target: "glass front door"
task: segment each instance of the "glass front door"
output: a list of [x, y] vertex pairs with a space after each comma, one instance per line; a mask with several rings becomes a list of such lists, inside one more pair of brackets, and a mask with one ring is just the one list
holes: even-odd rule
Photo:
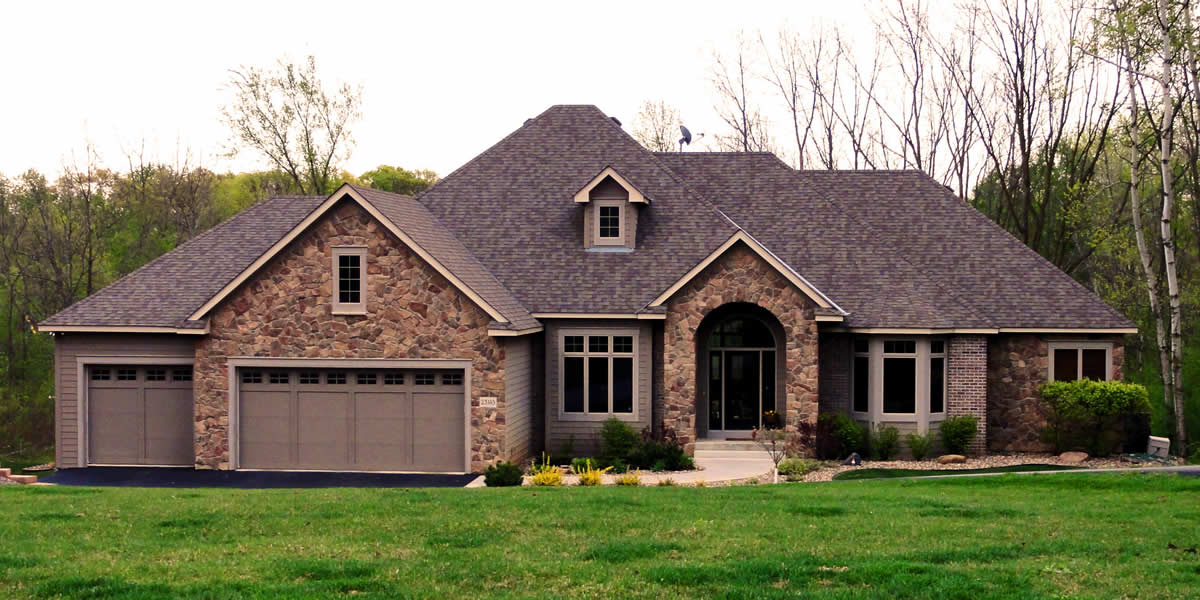
[[772, 350], [715, 350], [710, 352], [709, 363], [709, 431], [748, 431], [762, 426], [762, 417], [764, 410], [773, 409], [774, 401], [775, 356]]

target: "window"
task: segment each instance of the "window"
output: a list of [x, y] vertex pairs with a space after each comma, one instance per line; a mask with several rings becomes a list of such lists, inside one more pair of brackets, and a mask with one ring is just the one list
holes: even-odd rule
[[596, 200], [595, 205], [595, 224], [593, 232], [595, 245], [620, 245], [624, 243], [623, 234], [623, 215], [625, 200]]
[[289, 373], [285, 372], [271, 372], [268, 379], [269, 383], [274, 384], [290, 384], [290, 378]]
[[853, 411], [865, 413], [869, 411], [870, 371], [869, 342], [864, 339], [854, 341], [853, 378]]
[[117, 369], [117, 373], [116, 378], [119, 381], [135, 381], [137, 378], [137, 373], [136, 369]]
[[346, 384], [346, 374], [342, 372], [330, 372], [326, 374], [326, 384], [333, 384], [337, 385]]
[[111, 379], [111, 373], [110, 369], [104, 368], [93, 368], [91, 372], [91, 380], [102, 381], [106, 381]]
[[251, 384], [262, 383], [262, 374], [258, 371], [243, 371], [241, 375], [241, 382], [244, 384]]
[[415, 385], [434, 385], [435, 381], [434, 374], [430, 373], [420, 373], [415, 375]]
[[944, 341], [937, 340], [930, 343], [929, 374], [929, 413], [945, 413], [945, 391], [946, 387], [945, 370], [946, 359]]
[[404, 375], [400, 373], [384, 373], [384, 385], [402, 385], [404, 382]]
[[1049, 344], [1049, 351], [1051, 356], [1049, 377], [1050, 381], [1072, 381], [1080, 379], [1091, 379], [1097, 381], [1106, 381], [1110, 379], [1112, 362], [1111, 358], [1112, 344], [1105, 342], [1063, 342]]
[[301, 372], [298, 378], [300, 385], [316, 385], [320, 383], [320, 376], [319, 372]]
[[463, 385], [463, 375], [460, 373], [448, 373], [442, 375], [442, 385]]
[[885, 340], [883, 344], [883, 412], [897, 414], [914, 414], [916, 410], [916, 368], [917, 364], [915, 340]]
[[358, 373], [356, 376], [356, 383], [359, 385], [375, 385], [377, 382], [377, 375], [374, 373]]
[[145, 376], [147, 381], [165, 381], [167, 378], [165, 369], [147, 369]]
[[178, 368], [173, 370], [172, 375], [172, 379], [175, 381], [192, 381], [193, 377], [193, 373], [191, 368]]
[[569, 414], [633, 414], [635, 409], [635, 361], [636, 335], [613, 335], [589, 332], [585, 334], [570, 333], [562, 336], [561, 375], [562, 412]]
[[366, 249], [362, 247], [334, 247], [333, 252], [333, 266], [335, 277], [333, 296], [333, 313], [338, 314], [362, 314], [366, 312], [365, 291], [365, 277]]

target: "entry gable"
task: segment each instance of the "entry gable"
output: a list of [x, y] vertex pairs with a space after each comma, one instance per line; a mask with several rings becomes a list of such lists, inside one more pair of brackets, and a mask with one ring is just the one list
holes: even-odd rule
[[[435, 218], [409, 197], [344, 184], [303, 220], [191, 315], [188, 319], [199, 320], [205, 316], [341, 201], [352, 201], [387, 229], [409, 249], [416, 254], [494, 320], [494, 328], [509, 335], [540, 331], [540, 324], [451, 236], [439, 227]], [[405, 223], [405, 228], [401, 228], [397, 223]]]
[[840, 321], [848, 314], [843, 309], [744, 230], [740, 230], [706, 257], [649, 304], [647, 308], [651, 309], [663, 306], [668, 300], [732, 247], [740, 243], [747, 247], [824, 311], [817, 319], [821, 321]]

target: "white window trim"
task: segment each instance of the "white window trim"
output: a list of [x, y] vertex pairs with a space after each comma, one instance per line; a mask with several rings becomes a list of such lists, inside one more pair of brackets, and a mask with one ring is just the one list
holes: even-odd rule
[[[561, 329], [557, 335], [558, 372], [557, 403], [557, 413], [560, 421], [602, 421], [612, 417], [625, 421], [637, 421], [639, 416], [639, 374], [640, 342], [638, 329]], [[608, 380], [608, 412], [588, 412], [589, 399], [587, 385], [589, 364], [588, 357], [609, 357]], [[623, 413], [612, 412], [613, 392], [613, 376], [612, 361], [613, 357], [627, 357], [632, 359], [632, 412]], [[584, 395], [583, 402], [584, 412], [565, 412], [565, 360], [568, 356], [584, 358]], [[588, 351], [588, 336], [604, 336], [608, 338], [608, 351], [604, 353], [592, 353]], [[633, 338], [633, 348], [631, 353], [614, 353], [612, 338], [618, 336], [628, 336]], [[565, 352], [565, 339], [569, 336], [584, 336], [584, 352]]]
[[1047, 381], [1056, 381], [1055, 375], [1054, 356], [1056, 350], [1076, 350], [1077, 354], [1076, 369], [1076, 379], [1082, 379], [1082, 349], [1102, 349], [1106, 351], [1105, 381], [1111, 381], [1113, 366], [1113, 342], [1078, 341], [1065, 341], [1061, 342], [1049, 342], [1047, 357], [1048, 366]]
[[[367, 313], [366, 303], [367, 291], [367, 248], [363, 246], [337, 246], [332, 249], [331, 303], [332, 313], [336, 315], [362, 315]], [[340, 277], [339, 260], [341, 256], [359, 256], [359, 263], [360, 301], [356, 303], [344, 303], [339, 301]]]
[[[594, 212], [593, 217], [593, 244], [599, 246], [624, 246], [627, 226], [625, 200], [621, 199], [596, 199], [592, 204]], [[615, 237], [604, 237], [600, 236], [601, 226], [601, 207], [618, 207], [618, 227], [619, 235]]]
[[[929, 364], [921, 359], [923, 354], [928, 357], [928, 340], [923, 340], [912, 338], [884, 338], [879, 341], [880, 349], [880, 359], [877, 365], [873, 365], [872, 375], [878, 374], [880, 389], [878, 412], [888, 421], [896, 421], [909, 422], [915, 420], [919, 420], [923, 412], [928, 413], [928, 392], [922, 393], [927, 387], [928, 374], [925, 373], [926, 384], [922, 386], [922, 364]], [[897, 413], [886, 412], [883, 397], [885, 386], [883, 365], [886, 358], [894, 358], [909, 359], [913, 360], [915, 391], [914, 411]], [[910, 342], [914, 342], [914, 353], [890, 353], [883, 350], [883, 346], [888, 342]], [[921, 409], [924, 400], [924, 411]]]
[[[873, 336], [868, 338], [868, 353], [855, 351], [851, 340], [850, 389], [850, 415], [860, 420], [866, 420], [872, 427], [878, 424], [901, 423], [914, 423], [919, 433], [924, 434], [929, 430], [930, 424], [944, 420], [949, 401], [948, 389], [949, 369], [949, 339], [934, 337], [909, 337]], [[884, 380], [883, 362], [885, 357], [914, 358], [916, 404], [914, 413], [894, 413], [884, 412], [883, 405]], [[855, 381], [854, 372], [854, 357], [868, 357], [869, 362], [868, 393], [868, 412], [854, 410]], [[943, 411], [934, 413], [930, 411], [930, 375], [929, 366], [931, 357], [945, 358], [943, 375]], [[884, 343], [890, 341], [916, 341], [916, 353], [884, 353]], [[934, 340], [944, 342], [943, 353], [931, 353], [931, 344]]]

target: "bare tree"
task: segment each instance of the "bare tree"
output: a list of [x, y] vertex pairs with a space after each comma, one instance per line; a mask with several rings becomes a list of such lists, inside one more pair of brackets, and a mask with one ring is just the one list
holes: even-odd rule
[[353, 145], [350, 127], [361, 118], [362, 89], [345, 84], [331, 91], [326, 90], [318, 75], [314, 56], [299, 65], [279, 60], [274, 71], [244, 66], [231, 72], [229, 86], [234, 92], [233, 100], [222, 108], [222, 119], [231, 131], [231, 156], [244, 148], [263, 154], [274, 167], [288, 174], [301, 193], [318, 195], [330, 192], [339, 171], [339, 164], [350, 156]]
[[725, 59], [719, 54], [714, 54], [715, 65], [711, 81], [721, 103], [717, 108], [720, 117], [730, 131], [716, 136], [718, 146], [724, 151], [758, 152], [771, 152], [773, 143], [769, 132], [769, 123], [753, 100], [750, 88], [756, 78], [753, 68], [753, 56], [743, 36], [739, 35], [735, 55], [730, 59]]
[[653, 152], [668, 152], [678, 150], [677, 143], [681, 121], [680, 114], [678, 110], [663, 100], [654, 101], [646, 100], [642, 105], [634, 121], [632, 136], [647, 149]]

